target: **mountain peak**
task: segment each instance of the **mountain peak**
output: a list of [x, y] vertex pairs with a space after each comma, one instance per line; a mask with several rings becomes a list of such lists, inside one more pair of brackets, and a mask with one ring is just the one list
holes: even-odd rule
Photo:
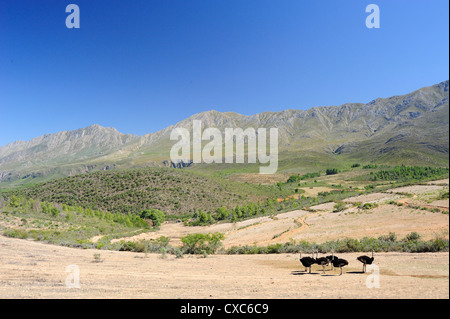
[[123, 135], [123, 133], [120, 133], [116, 128], [112, 127], [105, 127], [98, 124], [93, 124], [89, 126], [82, 129], [81, 130], [92, 132], [109, 132]]
[[[280, 151], [294, 158], [300, 163], [299, 159], [312, 153], [321, 154], [326, 158], [331, 154], [364, 160], [375, 161], [380, 158], [385, 162], [400, 158], [404, 161], [407, 153], [411, 155], [409, 161], [420, 163], [448, 163], [448, 92], [449, 80], [417, 90], [408, 94], [376, 99], [368, 103], [349, 103], [338, 106], [313, 107], [307, 110], [290, 110], [258, 113], [250, 116], [232, 112], [220, 112], [214, 109], [195, 114], [180, 122], [157, 132], [140, 136], [120, 133], [115, 128], [102, 126], [96, 123], [84, 128], [44, 135], [26, 142], [22, 141], [14, 142], [0, 148], [0, 182], [10, 173], [17, 179], [36, 173], [48, 174], [51, 169], [59, 174], [73, 174], [66, 166], [76, 167], [85, 166], [101, 168], [99, 163], [130, 167], [152, 163], [161, 163], [169, 157], [170, 133], [173, 128], [180, 127], [191, 129], [194, 120], [202, 120], [202, 128], [213, 127], [223, 130], [227, 128], [279, 128]], [[389, 147], [384, 146], [388, 140]]]

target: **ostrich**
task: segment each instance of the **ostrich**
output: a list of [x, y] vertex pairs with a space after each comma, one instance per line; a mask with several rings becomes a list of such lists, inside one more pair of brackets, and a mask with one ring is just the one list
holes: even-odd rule
[[366, 271], [366, 266], [367, 264], [371, 265], [373, 263], [374, 259], [374, 252], [372, 249], [372, 257], [369, 257], [365, 255], [357, 257], [357, 260], [363, 263], [363, 273], [367, 272]]
[[314, 252], [312, 252], [312, 257], [303, 257], [302, 259], [301, 255], [301, 251], [300, 254], [300, 261], [305, 268], [305, 272], [306, 272], [308, 267], [309, 269], [309, 273], [311, 273], [311, 266], [316, 263], [316, 261], [313, 257], [314, 256]]
[[334, 249], [332, 252], [332, 255], [326, 256], [326, 257], [329, 261], [330, 262], [331, 270], [333, 269], [333, 260], [338, 259], [338, 257], [336, 256], [334, 256]]
[[341, 272], [340, 273], [340, 277], [342, 274], [342, 267], [346, 266], [348, 265], [348, 261], [344, 259], [338, 258], [337, 258], [332, 261], [333, 266], [336, 267], [340, 268]]
[[327, 266], [330, 262], [330, 260], [328, 258], [324, 257], [318, 258], [318, 251], [316, 251], [316, 262], [317, 264], [322, 266], [323, 268], [323, 272], [325, 275], [325, 266]]

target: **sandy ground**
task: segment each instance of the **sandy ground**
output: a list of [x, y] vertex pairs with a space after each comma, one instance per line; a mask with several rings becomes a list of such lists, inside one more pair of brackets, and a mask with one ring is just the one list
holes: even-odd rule
[[231, 180], [236, 181], [244, 183], [249, 183], [267, 185], [273, 185], [279, 182], [285, 182], [292, 175], [285, 173], [265, 174], [245, 173], [240, 173], [238, 174], [234, 174], [228, 178]]
[[390, 192], [397, 193], [405, 193], [414, 194], [418, 195], [428, 193], [432, 193], [436, 191], [442, 190], [443, 188], [442, 186], [431, 184], [433, 185], [416, 185], [397, 188], [390, 190]]
[[[340, 270], [327, 271], [324, 276], [317, 265], [313, 269], [312, 274], [306, 274], [296, 255], [216, 255], [207, 257], [189, 256], [179, 259], [169, 256], [163, 260], [160, 255], [152, 254], [147, 255], [127, 252], [88, 250], [61, 247], [25, 240], [0, 237], [0, 298], [188, 298], [214, 299], [229, 298], [249, 299], [264, 298], [287, 298], [291, 299], [320, 298], [449, 298], [449, 253], [437, 253], [412, 254], [404, 253], [381, 253], [375, 255], [375, 264], [379, 267], [377, 271], [361, 274], [362, 264], [355, 259], [359, 254], [343, 254], [338, 257], [347, 259], [350, 263], [342, 276], [338, 276]], [[74, 272], [65, 271], [70, 264], [79, 268], [79, 288], [66, 287], [66, 281], [71, 285]], [[101, 253], [101, 262], [95, 262], [93, 256], [97, 253]], [[372, 286], [379, 281], [379, 288]]]
[[300, 195], [302, 195], [312, 197], [316, 196], [321, 192], [330, 192], [335, 189], [327, 187], [315, 187], [311, 188], [307, 187], [305, 188], [299, 188], [305, 191], [306, 192]]
[[287, 213], [279, 214], [272, 218], [268, 216], [251, 219], [235, 223], [222, 223], [209, 226], [185, 226], [181, 223], [165, 223], [161, 226], [159, 231], [153, 232], [143, 233], [139, 235], [131, 237], [112, 240], [113, 243], [117, 241], [126, 240], [130, 240], [134, 241], [155, 239], [161, 236], [165, 236], [171, 239], [170, 243], [176, 246], [181, 244], [180, 238], [188, 234], [197, 233], [212, 233], [219, 232], [225, 234], [224, 248], [246, 244], [252, 245], [255, 244], [266, 244], [271, 242], [274, 236], [279, 235], [278, 241], [283, 239], [289, 230], [294, 230], [300, 226], [296, 222], [307, 216], [309, 212], [301, 210], [297, 210]]
[[434, 181], [427, 182], [428, 185], [434, 185], [447, 186], [448, 188], [450, 180], [450, 179], [447, 178], [447, 179], [438, 180]]
[[[449, 215], [410, 207], [406, 205], [401, 206], [386, 204], [391, 201], [417, 205], [421, 208], [437, 208], [448, 211], [448, 200], [435, 201], [430, 203], [398, 194], [398, 192], [418, 195], [426, 193], [436, 194], [443, 189], [442, 186], [428, 185], [419, 185], [400, 189], [390, 193], [376, 193], [349, 198], [344, 201], [349, 204], [347, 210], [337, 213], [333, 213], [335, 203], [327, 203], [310, 207], [316, 212], [300, 210], [279, 214], [273, 217], [261, 217], [235, 223], [227, 223], [215, 224], [210, 226], [188, 227], [180, 223], [166, 223], [161, 226], [159, 231], [146, 233], [132, 237], [117, 239], [134, 241], [155, 239], [161, 236], [169, 237], [173, 246], [181, 245], [180, 238], [188, 234], [197, 233], [210, 233], [219, 232], [224, 233], [225, 239], [223, 243], [225, 248], [243, 245], [254, 245], [265, 246], [271, 244], [288, 242], [292, 240], [299, 241], [303, 240], [320, 243], [347, 237], [351, 238], [378, 237], [394, 231], [400, 239], [412, 232], [418, 232], [425, 241], [439, 236], [448, 238], [449, 220]], [[378, 203], [376, 208], [368, 210], [358, 209], [353, 203]]]

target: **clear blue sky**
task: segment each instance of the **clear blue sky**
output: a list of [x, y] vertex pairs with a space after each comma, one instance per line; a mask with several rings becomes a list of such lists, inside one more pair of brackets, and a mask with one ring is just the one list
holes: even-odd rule
[[[449, 0], [416, 1], [396, 0], [331, 0], [327, 1], [285, 0], [71, 0], [48, 0], [44, 1], [0, 0], [0, 146], [16, 140], [26, 140], [48, 133], [85, 127], [95, 123], [116, 128], [121, 132], [141, 135], [159, 130], [194, 114], [211, 109], [249, 114], [287, 109], [307, 109], [315, 106], [338, 105], [348, 102], [368, 102], [376, 98], [402, 94], [449, 79]], [[67, 29], [65, 7], [71, 3], [79, 4], [81, 14], [81, 29]], [[366, 29], [366, 6], [372, 2], [380, 6], [381, 29]]]

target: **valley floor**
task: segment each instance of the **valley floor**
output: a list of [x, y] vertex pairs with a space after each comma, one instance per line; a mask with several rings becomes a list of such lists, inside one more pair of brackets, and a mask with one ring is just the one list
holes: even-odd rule
[[[207, 257], [188, 255], [178, 259], [172, 255], [150, 254], [116, 251], [70, 248], [26, 240], [0, 236], [0, 298], [187, 298], [212, 299], [231, 298], [254, 299], [263, 298], [297, 299], [314, 298], [449, 298], [449, 253], [375, 253], [375, 263], [378, 267], [380, 288], [368, 288], [366, 283], [375, 273], [362, 273], [362, 264], [355, 258], [363, 253], [337, 254], [349, 261], [349, 266], [344, 268], [344, 274], [339, 277], [339, 270], [327, 270], [324, 275], [316, 264], [311, 274], [305, 273], [297, 254], [245, 255], [212, 255]], [[228, 248], [235, 245], [264, 245], [304, 240], [319, 243], [329, 240], [370, 236], [375, 237], [395, 232], [400, 238], [415, 230], [425, 239], [431, 239], [437, 236], [448, 238], [449, 219], [448, 210], [449, 200], [436, 200], [436, 195], [443, 191], [448, 191], [448, 179], [425, 184], [392, 189], [388, 191], [364, 195], [345, 199], [346, 209], [337, 213], [333, 212], [334, 202], [315, 206], [308, 210], [298, 210], [273, 216], [260, 217], [235, 223], [220, 223], [209, 226], [189, 227], [179, 223], [164, 223], [159, 231], [144, 233], [123, 240], [153, 239], [163, 236], [170, 237], [170, 245], [179, 245], [181, 236], [191, 233], [221, 232], [225, 234], [224, 247]], [[79, 269], [80, 288], [67, 288], [66, 281], [72, 275], [69, 269]], [[374, 203], [373, 209], [361, 209], [359, 203]], [[101, 237], [96, 236], [90, 240], [94, 242]]]
[[[197, 256], [188, 256], [178, 259], [171, 255], [164, 258], [157, 254], [146, 255], [137, 253], [69, 248], [0, 236], [0, 298], [187, 298], [215, 299], [228, 298], [240, 298], [244, 299], [265, 298], [295, 299], [314, 298], [449, 298], [449, 253], [378, 253], [375, 257], [375, 263], [379, 268], [379, 288], [368, 288], [365, 281], [376, 273], [362, 273], [362, 264], [356, 260], [358, 253], [340, 254], [339, 257], [347, 259], [350, 263], [341, 277], [338, 270], [327, 271], [324, 276], [317, 265], [312, 270], [312, 274], [305, 273], [298, 260], [298, 255], [289, 254], [269, 255], [215, 255], [205, 258]], [[80, 288], [66, 288], [66, 280], [71, 274], [65, 270], [68, 265], [77, 265], [80, 276]], [[100, 253], [100, 262], [96, 262], [94, 255]]]
[[[349, 198], [343, 201], [348, 205], [346, 209], [340, 212], [334, 212], [334, 202], [313, 206], [308, 210], [298, 210], [271, 216], [259, 217], [234, 223], [219, 223], [208, 226], [186, 226], [182, 223], [167, 222], [160, 226], [160, 230], [144, 233], [131, 237], [116, 239], [111, 242], [124, 240], [129, 241], [135, 241], [156, 239], [162, 236], [169, 237], [171, 245], [181, 246], [180, 238], [188, 234], [199, 233], [210, 233], [219, 232], [225, 234], [224, 247], [229, 248], [233, 246], [249, 245], [266, 246], [272, 244], [289, 242], [290, 240], [320, 243], [346, 238], [380, 237], [393, 231], [400, 239], [412, 232], [418, 232], [425, 241], [438, 237], [448, 238], [449, 220], [449, 215], [440, 213], [449, 210], [449, 200], [430, 200], [442, 191], [448, 190], [448, 179], [423, 185], [417, 185], [392, 189], [385, 192], [374, 193]], [[358, 203], [372, 203], [377, 205], [367, 210], [358, 208]]]

